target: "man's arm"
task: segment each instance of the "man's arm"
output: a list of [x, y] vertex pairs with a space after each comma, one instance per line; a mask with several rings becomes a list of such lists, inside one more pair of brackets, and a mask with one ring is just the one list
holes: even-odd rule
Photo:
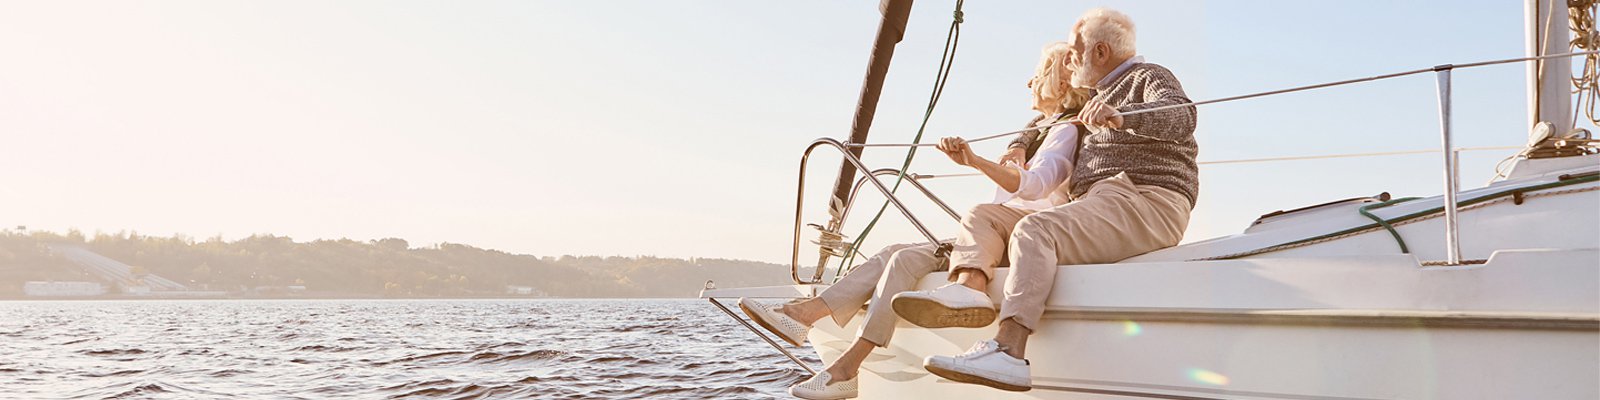
[[1123, 120], [1121, 127], [1136, 135], [1169, 141], [1181, 141], [1193, 136], [1196, 125], [1196, 111], [1194, 107], [1179, 107], [1146, 113], [1128, 114], [1132, 112], [1161, 107], [1191, 103], [1177, 79], [1166, 68], [1157, 66], [1148, 70], [1150, 74], [1140, 86], [1144, 87], [1143, 97], [1146, 101], [1141, 103], [1127, 104], [1117, 108]]

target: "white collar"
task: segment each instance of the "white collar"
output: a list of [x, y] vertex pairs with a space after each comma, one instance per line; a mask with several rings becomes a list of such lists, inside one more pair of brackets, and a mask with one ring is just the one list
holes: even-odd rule
[[1144, 63], [1144, 58], [1141, 56], [1134, 56], [1126, 60], [1113, 70], [1104, 76], [1096, 85], [1097, 88], [1103, 88], [1109, 85], [1129, 69], [1138, 64]]

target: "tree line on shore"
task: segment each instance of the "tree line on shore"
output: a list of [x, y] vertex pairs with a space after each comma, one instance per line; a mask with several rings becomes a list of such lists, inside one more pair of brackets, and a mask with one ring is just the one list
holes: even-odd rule
[[0, 231], [0, 296], [20, 296], [25, 281], [94, 281], [108, 284], [70, 261], [51, 253], [50, 246], [75, 245], [135, 267], [135, 274], [152, 273], [199, 290], [245, 292], [261, 288], [302, 287], [311, 295], [391, 297], [476, 297], [506, 295], [512, 287], [532, 288], [521, 293], [554, 297], [693, 297], [708, 279], [724, 287], [781, 285], [790, 283], [787, 266], [751, 261], [711, 258], [609, 257], [564, 255], [560, 257], [523, 255], [450, 243], [414, 248], [404, 239], [392, 238], [364, 241], [346, 239], [297, 242], [284, 236], [254, 235], [229, 242], [218, 236], [199, 241], [181, 234], [167, 237], [141, 235], [135, 232], [99, 233], [89, 236], [75, 230], [64, 233]]

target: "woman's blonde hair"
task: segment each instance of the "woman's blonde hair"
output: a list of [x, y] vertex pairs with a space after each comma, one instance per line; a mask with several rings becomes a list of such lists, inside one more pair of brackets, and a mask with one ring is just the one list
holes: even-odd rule
[[1041, 55], [1031, 87], [1034, 95], [1035, 107], [1039, 111], [1049, 114], [1064, 112], [1076, 112], [1090, 99], [1090, 92], [1086, 89], [1075, 88], [1071, 86], [1071, 77], [1073, 73], [1069, 66], [1070, 44], [1066, 42], [1053, 42], [1046, 45], [1041, 51]]

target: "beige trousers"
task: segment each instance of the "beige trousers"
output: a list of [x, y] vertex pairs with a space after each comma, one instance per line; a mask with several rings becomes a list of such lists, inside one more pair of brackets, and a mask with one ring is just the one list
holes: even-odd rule
[[871, 301], [858, 336], [881, 347], [888, 344], [898, 319], [889, 303], [895, 294], [912, 289], [924, 275], [953, 266], [949, 278], [954, 281], [960, 269], [978, 270], [993, 279], [995, 267], [1006, 265], [1030, 267], [1014, 267], [1007, 280], [999, 319], [1012, 318], [1031, 330], [1043, 312], [1044, 303], [1054, 283], [1055, 266], [1066, 264], [1084, 264], [1112, 262], [1176, 244], [1187, 224], [1190, 208], [1182, 194], [1159, 187], [1135, 184], [1123, 173], [1095, 184], [1083, 197], [1071, 203], [1037, 212], [995, 204], [978, 204], [962, 218], [962, 231], [954, 241], [949, 264], [934, 256], [934, 244], [899, 244], [886, 247], [819, 294], [838, 326], [846, 325], [867, 301]]
[[[962, 217], [962, 230], [956, 239], [941, 241], [952, 243], [951, 263], [933, 256], [937, 247], [931, 244], [898, 244], [887, 247], [865, 261], [819, 295], [832, 312], [832, 318], [840, 326], [845, 326], [870, 299], [865, 320], [857, 336], [881, 347], [887, 346], [899, 317], [893, 311], [890, 302], [895, 294], [913, 289], [920, 279], [931, 272], [943, 271], [950, 265], [979, 269], [991, 276], [995, 264], [1004, 262], [1006, 243], [1014, 226], [1028, 212], [996, 204], [980, 204]], [[956, 274], [950, 274], [949, 279], [954, 280]]]
[[[998, 320], [1009, 319], [1033, 331], [1042, 315], [1047, 298], [1053, 288], [1058, 265], [1109, 263], [1177, 244], [1188, 224], [1190, 204], [1179, 192], [1151, 185], [1135, 185], [1125, 173], [1096, 182], [1084, 195], [1072, 202], [1018, 217], [1008, 240], [1010, 273], [1007, 278]], [[974, 264], [992, 277], [992, 267]], [[994, 215], [1008, 218], [1016, 214], [996, 211]], [[956, 264], [963, 269], [967, 264]]]
[[890, 305], [893, 295], [912, 289], [920, 279], [929, 273], [946, 269], [946, 262], [934, 256], [936, 247], [930, 243], [917, 244], [900, 244], [888, 246], [859, 265], [844, 277], [818, 295], [831, 310], [833, 320], [840, 326], [846, 325], [870, 298], [865, 321], [858, 332], [858, 337], [881, 347], [887, 347], [899, 318]]

